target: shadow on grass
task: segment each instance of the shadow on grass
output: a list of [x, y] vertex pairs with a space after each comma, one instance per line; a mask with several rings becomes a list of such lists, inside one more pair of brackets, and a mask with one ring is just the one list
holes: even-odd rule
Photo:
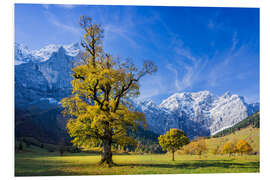
[[[91, 162], [75, 162], [63, 159], [63, 161], [53, 159], [49, 160], [34, 159], [27, 157], [22, 157], [17, 159], [15, 165], [15, 176], [47, 176], [80, 175], [86, 175], [90, 174], [95, 175], [115, 174], [116, 173], [104, 167], [104, 171], [100, 169], [95, 161]], [[158, 162], [154, 164], [148, 163], [119, 163], [114, 166], [117, 171], [118, 167], [122, 169], [136, 168], [139, 173], [143, 168], [150, 169], [160, 169], [159, 174], [168, 171], [165, 169], [174, 169], [175, 173], [179, 172], [181, 170], [189, 170], [189, 172], [198, 172], [197, 169], [202, 167], [205, 171], [217, 168], [222, 170], [222, 168], [227, 169], [240, 169], [240, 172], [250, 171], [250, 169], [255, 169], [252, 171], [259, 172], [260, 162], [237, 162], [237, 160], [230, 160], [224, 159], [222, 160], [196, 160], [178, 161]], [[90, 173], [86, 170], [90, 168], [91, 169], [95, 169], [97, 170]], [[147, 172], [144, 174], [148, 174]]]
[[[237, 163], [232, 162], [225, 160], [221, 161], [209, 160], [203, 160], [199, 161], [191, 161], [188, 163], [181, 163], [173, 162], [176, 164], [117, 164], [113, 167], [128, 168], [133, 168], [137, 167], [144, 168], [149, 168], [149, 167], [162, 169], [165, 168], [171, 168], [176, 169], [175, 174], [177, 173], [177, 169], [182, 170], [184, 169], [189, 170], [195, 170], [198, 168], [222, 168], [235, 169], [233, 168], [241, 169], [245, 170], [243, 169], [251, 168], [258, 169], [259, 167], [259, 162]], [[70, 176], [79, 175], [88, 175], [88, 173], [72, 171], [68, 171], [56, 169], [51, 166], [47, 164], [43, 164], [43, 167], [37, 171], [33, 171], [33, 168], [27, 170], [29, 171], [17, 172], [16, 171], [15, 176], [61, 176], [66, 175]], [[96, 164], [92, 164], [74, 165], [69, 165], [70, 168], [80, 169], [85, 167], [89, 167], [96, 168]], [[90, 173], [93, 175], [107, 175], [106, 171], [102, 172]], [[162, 175], [162, 170], [158, 173]], [[64, 163], [61, 167], [65, 167]], [[43, 163], [41, 162], [37, 162], [41, 164]], [[112, 172], [108, 174], [114, 174]]]
[[123, 166], [134, 167], [146, 167], [165, 168], [188, 169], [207, 168], [250, 168], [259, 168], [259, 162], [254, 162], [240, 163], [232, 162], [229, 160], [219, 160], [221, 161], [213, 160], [198, 160], [196, 161], [189, 161], [189, 163], [178, 163], [177, 161], [172, 164], [118, 164], [115, 166], [125, 167]]

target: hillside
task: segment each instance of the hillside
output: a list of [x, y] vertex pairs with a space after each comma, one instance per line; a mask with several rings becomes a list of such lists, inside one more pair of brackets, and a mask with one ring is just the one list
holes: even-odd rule
[[258, 128], [254, 128], [250, 126], [237, 131], [234, 131], [234, 133], [221, 137], [206, 139], [206, 144], [208, 148], [208, 152], [212, 152], [213, 149], [217, 147], [223, 147], [223, 145], [227, 142], [237, 141], [241, 139], [245, 141], [249, 144], [250, 144], [254, 152], [260, 152], [260, 129]]
[[215, 134], [213, 137], [221, 137], [235, 132], [236, 131], [246, 127], [251, 126], [255, 128], [259, 128], [260, 126], [260, 113], [258, 112], [256, 113], [255, 113], [247, 118], [241, 121], [233, 126], [229, 128], [227, 128]]

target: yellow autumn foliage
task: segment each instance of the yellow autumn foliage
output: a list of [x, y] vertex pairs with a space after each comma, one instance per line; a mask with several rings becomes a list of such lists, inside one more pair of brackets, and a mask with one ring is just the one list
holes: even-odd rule
[[98, 145], [107, 146], [106, 151], [110, 159], [110, 149], [112, 143], [121, 144], [136, 144], [130, 138], [126, 136], [128, 129], [134, 129], [140, 125], [146, 126], [144, 114], [139, 112], [135, 111], [129, 101], [129, 99], [139, 96], [139, 81], [145, 74], [151, 74], [156, 71], [156, 66], [150, 61], [145, 62], [142, 69], [138, 70], [133, 63], [129, 61], [116, 59], [111, 55], [105, 53], [102, 47], [103, 30], [100, 25], [93, 24], [91, 18], [83, 15], [80, 20], [80, 25], [85, 32], [81, 44], [84, 49], [80, 54], [81, 61], [75, 65], [72, 71], [73, 80], [71, 82], [73, 88], [72, 95], [61, 100], [62, 107], [64, 108], [63, 114], [69, 118], [66, 126], [69, 134], [72, 138], [72, 144], [79, 146], [96, 146]]
[[241, 154], [247, 154], [253, 151], [253, 150], [249, 144], [245, 141], [243, 140], [239, 140], [236, 145], [237, 152], [239, 152]]

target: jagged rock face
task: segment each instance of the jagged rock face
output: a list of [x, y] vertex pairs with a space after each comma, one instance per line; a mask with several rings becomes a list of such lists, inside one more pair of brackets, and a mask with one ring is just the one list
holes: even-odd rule
[[[21, 52], [20, 56], [15, 54], [15, 58], [18, 57], [31, 57], [33, 59], [28, 59], [23, 61], [20, 59], [15, 59], [15, 62], [22, 62], [15, 64], [15, 96], [16, 104], [26, 104], [41, 100], [46, 98], [51, 102], [54, 100], [58, 101], [62, 98], [67, 96], [71, 94], [72, 87], [70, 82], [72, 79], [71, 74], [71, 70], [77, 54], [76, 53], [75, 47], [68, 46], [71, 52], [67, 52], [66, 49], [69, 49], [61, 46], [56, 50], [49, 46], [47, 53], [44, 49], [39, 50], [39, 57], [41, 57], [42, 52], [46, 55], [51, 54], [48, 60], [45, 55], [43, 58], [34, 58], [33, 57], [38, 57], [36, 51], [31, 51], [19, 50], [15, 50], [15, 52]], [[29, 52], [33, 54], [29, 56]], [[26, 52], [26, 54], [21, 53], [22, 52]], [[23, 46], [17, 46], [18, 47], [25, 47]], [[54, 47], [59, 47], [55, 45]]]
[[219, 97], [213, 94], [208, 91], [200, 91], [202, 92], [190, 93], [189, 92], [183, 93], [177, 93], [164, 100], [159, 106], [155, 105], [152, 101], [148, 100], [138, 104], [137, 106], [139, 110], [145, 113], [147, 121], [151, 130], [155, 132], [160, 134], [164, 133], [171, 128], [178, 128], [183, 130], [192, 138], [196, 136], [205, 136], [213, 134], [225, 128], [230, 127], [244, 119], [255, 112], [259, 111], [259, 104], [248, 104], [245, 102], [243, 97], [236, 95], [231, 95], [230, 93], [226, 93]]

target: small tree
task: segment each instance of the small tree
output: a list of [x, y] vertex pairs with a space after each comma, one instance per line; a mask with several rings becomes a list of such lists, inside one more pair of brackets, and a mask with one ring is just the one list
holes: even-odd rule
[[252, 148], [247, 142], [243, 140], [239, 140], [236, 145], [236, 149], [238, 153], [239, 152], [242, 156], [242, 154], [246, 154], [252, 152], [253, 149]]
[[236, 150], [235, 143], [233, 142], [229, 142], [225, 144], [224, 145], [222, 151], [223, 154], [229, 154], [230, 157], [234, 152], [235, 154]]
[[174, 153], [183, 146], [189, 143], [189, 138], [185, 135], [184, 131], [174, 128], [172, 128], [163, 135], [161, 135], [158, 137], [159, 143], [164, 151], [172, 152], [172, 159], [174, 162]]
[[201, 137], [200, 137], [196, 139], [189, 144], [184, 147], [184, 153], [187, 154], [196, 155], [200, 155], [201, 157], [202, 153], [203, 153], [207, 151], [207, 147], [205, 142], [205, 138]]
[[201, 137], [197, 139], [196, 142], [195, 150], [196, 154], [201, 156], [202, 154], [203, 153], [207, 151], [207, 147], [205, 142], [205, 138]]

